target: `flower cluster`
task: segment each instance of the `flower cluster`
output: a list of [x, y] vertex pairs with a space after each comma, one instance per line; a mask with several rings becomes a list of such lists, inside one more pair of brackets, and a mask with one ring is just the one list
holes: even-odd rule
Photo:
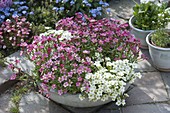
[[[43, 1], [27, 0], [28, 5], [30, 8], [31, 15], [28, 15], [28, 20], [32, 22], [37, 34], [39, 35], [39, 34], [44, 32], [44, 27], [50, 27], [54, 29], [56, 21], [57, 21], [63, 18], [74, 16], [76, 12], [81, 12], [89, 16], [93, 16], [94, 17], [99, 18], [102, 16], [103, 12], [109, 4], [101, 0], [63, 0], [49, 0]], [[108, 9], [107, 10], [108, 12]]]
[[137, 39], [133, 37], [127, 29], [128, 25], [129, 24], [120, 24], [119, 21], [112, 19], [114, 18], [109, 19], [103, 18], [105, 19], [96, 20], [92, 18], [87, 17], [87, 16], [80, 13], [77, 13], [75, 17], [68, 18], [60, 20], [56, 25], [56, 29], [62, 29], [71, 32], [73, 36], [75, 36], [74, 40], [68, 43], [70, 43], [74, 44], [78, 48], [87, 53], [79, 56], [89, 56], [94, 59], [93, 57], [95, 56], [96, 51], [103, 55], [103, 57], [109, 57], [113, 59], [111, 60], [128, 59], [132, 62], [136, 60], [139, 54], [139, 49], [138, 47], [140, 43]]
[[105, 101], [111, 98], [114, 101], [118, 101], [115, 103], [119, 106], [120, 105], [125, 105], [125, 97], [129, 96], [128, 95], [124, 93], [127, 86], [127, 83], [132, 83], [137, 78], [141, 78], [141, 74], [139, 73], [135, 73], [134, 69], [136, 68], [136, 63], [130, 63], [127, 59], [125, 60], [121, 60], [113, 61], [111, 62], [110, 58], [105, 58], [106, 62], [106, 66], [104, 67], [101, 65], [102, 61], [99, 60], [97, 61], [93, 64], [96, 69], [98, 70], [92, 73], [87, 73], [85, 76], [85, 80], [88, 81], [90, 89], [88, 90], [90, 91], [86, 91], [86, 87], [81, 87], [81, 93], [79, 96], [81, 100], [82, 100], [87, 97], [91, 101], [95, 101], [100, 100]]
[[70, 33], [67, 32], [69, 31], [65, 31], [59, 30], [61, 31], [56, 31], [54, 35], [52, 34], [48, 36], [48, 33], [46, 37], [43, 33], [41, 36], [35, 36], [33, 41], [32, 44], [26, 45], [28, 44], [24, 43], [21, 45], [27, 47], [27, 54], [29, 55], [29, 59], [35, 63], [36, 67], [36, 71], [38, 75], [39, 79], [38, 79], [41, 84], [42, 90], [43, 92], [48, 94], [49, 89], [50, 90], [54, 90], [58, 91], [59, 96], [60, 95], [67, 92], [72, 93], [80, 92], [79, 91], [79, 89], [81, 85], [84, 81], [83, 82], [83, 77], [84, 73], [86, 73], [91, 72], [90, 65], [91, 64], [86, 64], [86, 61], [82, 61], [79, 55], [77, 54], [79, 50], [74, 45], [63, 43], [66, 41], [70, 41]]
[[106, 2], [101, 0], [94, 0], [96, 1], [92, 0], [56, 0], [56, 3], [54, 8], [52, 9], [55, 10], [60, 17], [61, 18], [68, 16], [72, 16], [77, 12], [81, 12], [89, 16], [93, 16], [94, 18], [99, 17], [102, 15], [103, 11], [103, 9], [108, 7], [110, 5]]
[[[167, 3], [163, 3], [155, 4], [154, 0], [153, 2], [149, 1], [150, 2], [145, 2], [140, 4], [136, 4], [133, 8], [134, 12], [133, 12], [135, 19], [134, 26], [137, 28], [144, 30], [154, 30], [160, 28], [165, 28], [165, 27], [168, 23], [169, 21], [170, 23], [170, 9], [167, 8]], [[142, 18], [142, 22], [141, 20]]]
[[13, 15], [13, 17], [20, 16], [24, 16], [28, 15], [28, 9], [29, 9], [27, 5], [26, 6], [26, 1], [18, 1], [12, 2], [12, 0], [6, 0], [6, 5], [7, 3], [6, 7], [0, 7], [0, 22], [1, 24], [4, 20], [5, 22], [5, 19], [10, 19]]
[[30, 23], [26, 21], [26, 18], [14, 17], [14, 18], [10, 20], [8, 19], [4, 22], [1, 24], [0, 29], [0, 49], [8, 50], [12, 51], [18, 49], [20, 44], [21, 43], [26, 41], [27, 42], [28, 42], [30, 38], [29, 36], [31, 31], [30, 28]]
[[12, 4], [13, 3], [12, 0], [1, 0], [0, 3], [0, 8], [10, 7]]
[[10, 10], [13, 11], [14, 11], [12, 15], [12, 16], [16, 17], [17, 16], [26, 16], [30, 13], [28, 12], [29, 6], [28, 8], [27, 4], [25, 0], [20, 0], [22, 1], [16, 1], [12, 3], [15, 5], [12, 6]]
[[[82, 87], [85, 87], [83, 91], [88, 92], [90, 91], [91, 87], [88, 80], [86, 80], [86, 75], [92, 73], [98, 73], [98, 68], [94, 67], [97, 66], [97, 61], [101, 61], [100, 63], [103, 68], [109, 64], [105, 58], [110, 59], [110, 62], [115, 62], [113, 61], [127, 59], [131, 62], [135, 62], [139, 53], [139, 41], [134, 38], [126, 29], [128, 24], [120, 24], [119, 21], [112, 19], [106, 19], [96, 20], [92, 18], [88, 18], [85, 14], [84, 17], [81, 13], [77, 13], [75, 17], [63, 19], [56, 24], [57, 30], [50, 30], [44, 33], [39, 36], [34, 36], [34, 40], [31, 44], [23, 43], [20, 45], [27, 48], [26, 53], [28, 57], [35, 65], [34, 74], [38, 83], [40, 83], [41, 88], [39, 92], [45, 93], [48, 97], [49, 91], [59, 92], [57, 93], [60, 95], [67, 93], [71, 93], [72, 94], [77, 93], [81, 93]], [[129, 72], [129, 75], [125, 76], [128, 82], [135, 76], [133, 72]], [[132, 68], [129, 68], [130, 64], [125, 67], [131, 71], [132, 71]], [[123, 67], [120, 69], [125, 69]], [[123, 81], [126, 82], [126, 80]]]

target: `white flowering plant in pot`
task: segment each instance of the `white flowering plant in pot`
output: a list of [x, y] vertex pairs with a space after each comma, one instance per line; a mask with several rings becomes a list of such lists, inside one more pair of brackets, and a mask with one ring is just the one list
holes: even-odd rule
[[135, 70], [137, 63], [137, 59], [139, 56], [139, 46], [140, 42], [135, 38], [130, 33], [127, 28], [129, 24], [120, 24], [119, 20], [111, 19], [105, 19], [96, 20], [80, 13], [75, 13], [77, 14], [73, 17], [63, 19], [56, 23], [56, 30], [51, 30], [38, 36], [35, 36], [32, 44], [22, 43], [21, 46], [27, 48], [25, 53], [29, 60], [33, 62], [35, 66], [35, 70], [33, 72], [34, 81], [39, 82], [39, 91], [44, 94], [51, 99], [51, 92], [55, 93], [60, 96], [63, 97], [68, 94], [71, 95], [80, 95], [78, 96], [82, 101], [85, 97], [91, 104], [91, 101], [95, 102], [99, 100], [103, 101], [107, 101], [109, 99], [116, 101], [116, 105], [124, 105], [127, 94], [125, 94], [125, 89], [128, 83], [132, 83], [135, 79], [141, 77], [140, 73], [137, 73]]
[[134, 34], [136, 38], [140, 39], [141, 43], [141, 48], [146, 49], [148, 48], [146, 41], [146, 37], [149, 33], [154, 31], [155, 30], [160, 28], [164, 28], [167, 27], [168, 23], [169, 21], [170, 23], [170, 9], [168, 8], [167, 7], [168, 4], [163, 2], [161, 3], [157, 3], [156, 1], [152, 0], [145, 0], [140, 4], [136, 3], [136, 4], [133, 8], [133, 15], [129, 20], [129, 26], [130, 24], [132, 34]]
[[93, 73], [87, 73], [85, 77], [85, 81], [86, 79], [89, 83], [89, 86], [90, 88], [88, 92], [86, 91], [86, 87], [81, 87], [81, 91], [80, 98], [82, 100], [87, 97], [91, 101], [95, 101], [100, 100], [104, 101], [109, 99], [110, 98], [114, 101], [116, 101], [116, 105], [125, 105], [125, 98], [129, 96], [128, 95], [124, 93], [126, 89], [126, 85], [130, 83], [133, 83], [136, 78], [141, 78], [141, 74], [139, 73], [135, 73], [134, 69], [137, 67], [136, 63], [130, 63], [128, 59], [123, 60], [111, 61], [111, 59], [110, 58], [106, 58], [106, 64], [105, 68], [101, 63], [104, 62], [100, 59], [94, 62], [94, 67], [98, 69]]

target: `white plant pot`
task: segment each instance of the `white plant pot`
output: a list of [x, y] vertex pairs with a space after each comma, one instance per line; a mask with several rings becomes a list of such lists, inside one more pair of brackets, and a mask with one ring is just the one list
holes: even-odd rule
[[95, 102], [91, 101], [90, 102], [87, 98], [81, 101], [79, 98], [79, 94], [74, 94], [76, 95], [70, 94], [64, 94], [60, 96], [61, 95], [59, 95], [55, 92], [51, 92], [49, 93], [50, 95], [50, 99], [54, 101], [63, 105], [65, 105], [73, 107], [93, 107], [103, 105], [112, 101], [113, 100], [109, 99], [105, 101], [103, 101], [99, 100]]
[[153, 30], [142, 30], [134, 27], [133, 24], [135, 20], [134, 16], [132, 16], [129, 20], [129, 24], [131, 29], [131, 33], [134, 34], [135, 37], [140, 40], [141, 46], [140, 44], [140, 48], [144, 49], [148, 49], [148, 46], [146, 42], [146, 37], [149, 33], [155, 31]]
[[[153, 32], [149, 34], [148, 34], [146, 38], [146, 41], [149, 47], [149, 53], [153, 62], [153, 64], [155, 67], [156, 68], [161, 71], [170, 71], [170, 48], [164, 48], [156, 46], [151, 44], [150, 41], [151, 35]], [[170, 32], [170, 29], [166, 29], [166, 31]]]
[[[64, 94], [60, 96], [61, 95], [59, 95], [55, 92], [49, 92], [50, 96], [50, 99], [58, 103], [69, 106], [74, 107], [83, 107], [81, 108], [86, 107], [93, 107], [103, 105], [112, 101], [112, 99], [107, 99], [109, 100], [103, 101], [99, 100], [95, 102], [91, 101], [90, 102], [87, 98], [81, 101], [79, 98], [79, 94], [74, 94], [76, 95], [70, 94]], [[126, 91], [129, 87], [131, 85], [128, 83], [125, 88]]]

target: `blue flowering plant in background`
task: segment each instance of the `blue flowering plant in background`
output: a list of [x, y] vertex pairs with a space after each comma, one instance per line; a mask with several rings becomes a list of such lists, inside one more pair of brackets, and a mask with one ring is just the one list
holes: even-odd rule
[[65, 17], [72, 16], [77, 12], [81, 12], [91, 17], [97, 18], [101, 18], [104, 10], [105, 9], [110, 5], [104, 0], [56, 0], [55, 5], [55, 7], [53, 7], [53, 11], [54, 9], [59, 16], [59, 18], [63, 18]]
[[28, 13], [29, 6], [28, 8], [27, 4], [25, 0], [16, 1], [18, 0], [13, 1], [11, 0], [1, 0], [0, 3], [0, 23], [4, 22], [6, 19], [12, 19], [12, 17], [25, 16], [26, 16], [30, 13]]
[[0, 3], [0, 8], [10, 7], [12, 4], [13, 3], [12, 0], [1, 0]]
[[91, 17], [99, 18], [103, 16], [102, 15], [105, 7], [106, 8], [110, 5], [104, 0], [26, 0], [27, 3], [30, 8], [29, 12], [31, 12], [31, 15], [28, 15], [28, 21], [32, 22], [33, 30], [34, 34], [39, 34], [46, 31], [45, 27], [50, 27], [54, 29], [55, 27], [55, 23], [59, 20], [63, 18], [70, 17], [75, 15], [75, 13], [80, 12], [87, 15]]

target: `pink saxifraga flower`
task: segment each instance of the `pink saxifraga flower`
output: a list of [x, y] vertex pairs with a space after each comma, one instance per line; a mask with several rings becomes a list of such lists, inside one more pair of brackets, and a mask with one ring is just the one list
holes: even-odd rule
[[97, 41], [97, 39], [93, 38], [90, 40], [94, 43], [98, 42]]
[[25, 51], [20, 51], [20, 56], [22, 56], [24, 52]]
[[69, 78], [65, 75], [61, 77], [62, 79], [63, 82], [65, 79], [65, 81]]
[[122, 51], [123, 47], [121, 46], [120, 45], [117, 49], [118, 51]]
[[80, 76], [80, 78], [79, 76], [77, 80], [80, 82], [84, 79]]
[[87, 40], [86, 39], [82, 39], [83, 44], [84, 43], [87, 43]]
[[70, 83], [66, 82], [62, 85], [65, 87], [69, 86], [69, 84]]
[[99, 52], [102, 52], [103, 51], [102, 47], [100, 47], [96, 50]]
[[47, 93], [48, 91], [48, 87], [45, 83], [41, 83], [40, 85], [44, 93]]
[[84, 50], [83, 53], [86, 54], [90, 54], [90, 51], [86, 50]]
[[8, 68], [13, 69], [14, 69], [14, 64], [10, 63], [8, 66]]
[[80, 82], [76, 82], [76, 86], [79, 87], [80, 87], [81, 83]]
[[28, 44], [25, 42], [24, 42], [19, 45], [22, 47], [26, 47]]
[[88, 86], [86, 86], [85, 90], [86, 88], [85, 92], [89, 92], [90, 91], [90, 87]]
[[36, 58], [36, 56], [34, 54], [31, 59], [33, 62]]
[[15, 80], [17, 75], [17, 73], [16, 75], [15, 73], [11, 75], [10, 80]]
[[102, 45], [104, 44], [104, 41], [103, 40], [99, 40], [99, 44]]
[[71, 77], [73, 76], [73, 72], [68, 72], [68, 77], [72, 78]]
[[54, 89], [56, 88], [56, 84], [52, 84], [51, 88]]
[[63, 93], [63, 90], [61, 89], [59, 90], [58, 91], [58, 95], [60, 95], [60, 97]]
[[58, 77], [58, 81], [59, 83], [63, 82], [63, 81], [62, 77]]
[[16, 66], [19, 62], [20, 64], [20, 60], [16, 59], [15, 62]]

